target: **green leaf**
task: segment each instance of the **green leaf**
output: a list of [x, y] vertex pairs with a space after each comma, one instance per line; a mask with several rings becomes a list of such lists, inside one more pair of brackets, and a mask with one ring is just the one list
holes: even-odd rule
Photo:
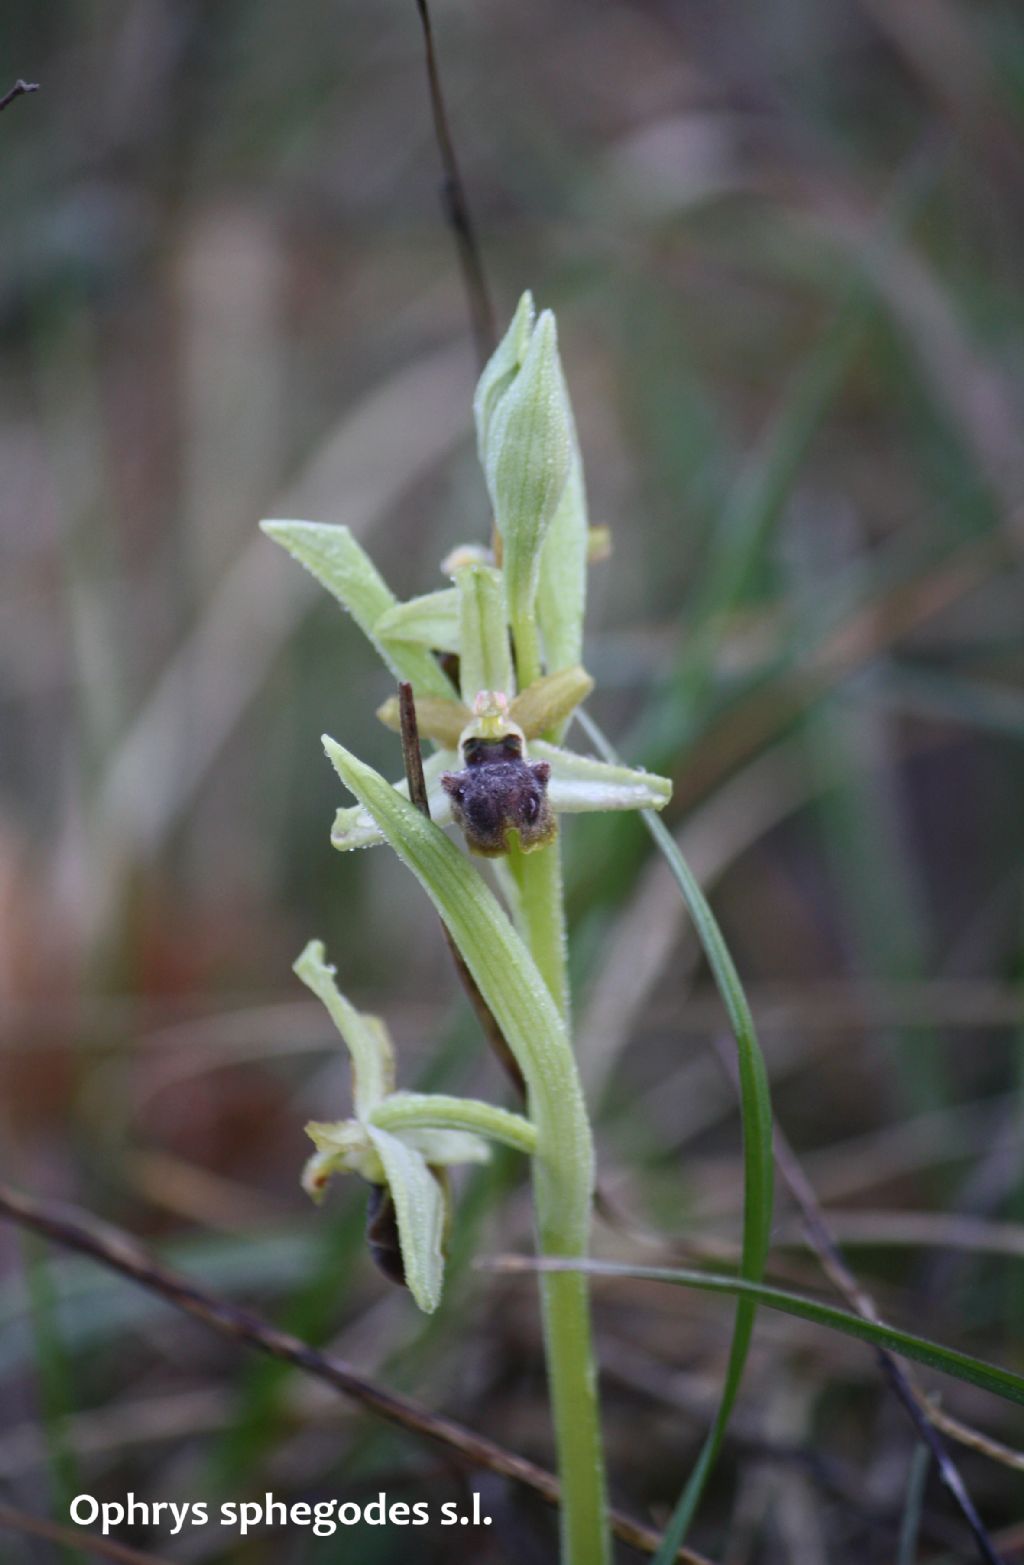
[[508, 628], [508, 618], [503, 573], [494, 567], [472, 562], [456, 571], [461, 656], [460, 681], [464, 701], [471, 708], [476, 694], [482, 691], [512, 693], [514, 687]]
[[395, 1069], [393, 1048], [386, 1028], [379, 1018], [358, 1012], [339, 991], [334, 980], [336, 969], [326, 963], [323, 942], [313, 940], [308, 943], [294, 965], [295, 974], [324, 1004], [350, 1051], [353, 1074], [353, 1098], [356, 1114], [362, 1117], [394, 1089]]
[[425, 1313], [432, 1313], [440, 1302], [444, 1268], [443, 1242], [445, 1225], [445, 1201], [441, 1186], [422, 1155], [399, 1138], [368, 1123], [366, 1128], [381, 1160], [394, 1206], [406, 1283], [416, 1302]]
[[382, 641], [410, 642], [443, 652], [458, 653], [460, 649], [459, 626], [459, 596], [456, 588], [450, 588], [415, 597], [407, 602], [397, 604], [381, 616], [376, 625], [376, 633]]
[[[744, 1201], [741, 1273], [753, 1285], [762, 1278], [770, 1239], [773, 1204], [773, 1123], [768, 1078], [747, 999], [727, 946], [708, 903], [669, 831], [654, 813], [644, 812], [643, 819], [680, 889], [728, 1015], [737, 1047], [744, 1158]], [[653, 1565], [671, 1565], [686, 1534], [719, 1451], [742, 1380], [756, 1313], [756, 1296], [740, 1293], [723, 1391], [711, 1429], [674, 1512]], [[610, 764], [620, 763], [611, 744], [586, 712], [578, 712], [578, 719], [597, 748]]]
[[[342, 807], [337, 810], [331, 832], [331, 844], [340, 851], [347, 851], [374, 846], [384, 841], [384, 836], [375, 819], [361, 804], [351, 807]], [[454, 752], [441, 750], [430, 756], [422, 763], [431, 815], [439, 824], [447, 824], [451, 819], [451, 799], [440, 784], [440, 777], [444, 771], [459, 768], [459, 760]], [[408, 798], [408, 781], [403, 779], [393, 786], [404, 798]]]
[[415, 693], [452, 698], [456, 692], [428, 650], [412, 643], [386, 642], [378, 634], [381, 618], [396, 607], [397, 601], [372, 562], [346, 526], [290, 520], [264, 520], [260, 525], [265, 534], [283, 547], [321, 583], [351, 615], [396, 678], [412, 682]]
[[708, 1292], [728, 1295], [821, 1325], [974, 1385], [1024, 1407], [1024, 1375], [885, 1323], [867, 1319], [834, 1305], [749, 1279], [681, 1268], [664, 1268], [608, 1262], [579, 1260], [553, 1263], [516, 1257], [516, 1266], [525, 1269], [585, 1271], [589, 1274], [662, 1282]]

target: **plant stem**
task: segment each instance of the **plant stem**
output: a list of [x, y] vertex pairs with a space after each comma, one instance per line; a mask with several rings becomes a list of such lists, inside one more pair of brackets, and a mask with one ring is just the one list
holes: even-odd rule
[[[550, 1401], [563, 1494], [561, 1513], [561, 1557], [564, 1565], [603, 1565], [610, 1557], [598, 1389], [592, 1338], [588, 1279], [581, 1273], [544, 1273], [540, 1284]], [[590, 1123], [572, 1059], [577, 1091], [557, 1108], [549, 1137], [543, 1133], [534, 1162], [534, 1194], [538, 1250], [544, 1256], [587, 1255], [592, 1205], [592, 1179], [581, 1201], [571, 1199], [581, 1184], [574, 1164], [585, 1145], [592, 1160]], [[521, 931], [537, 966], [568, 1027], [569, 993], [560, 839], [528, 856], [515, 847], [510, 854], [510, 868], [518, 886]], [[549, 1174], [541, 1160], [545, 1154], [551, 1166]]]
[[560, 840], [556, 840], [548, 846], [526, 855], [516, 844], [510, 847], [508, 865], [518, 892], [517, 914], [521, 934], [562, 1016], [568, 1024], [570, 999], [567, 972], [567, 946], [562, 881]]

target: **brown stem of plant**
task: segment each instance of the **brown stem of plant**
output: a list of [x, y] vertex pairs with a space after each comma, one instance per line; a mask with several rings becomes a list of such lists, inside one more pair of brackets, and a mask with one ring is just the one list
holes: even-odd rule
[[39, 84], [27, 82], [22, 79], [18, 79], [13, 86], [0, 100], [0, 113], [4, 110], [16, 99], [21, 96], [36, 93], [39, 89]]
[[[119, 1273], [220, 1334], [302, 1370], [395, 1425], [439, 1443], [462, 1458], [472, 1468], [485, 1469], [534, 1490], [553, 1506], [559, 1503], [560, 1485], [554, 1474], [456, 1422], [371, 1381], [343, 1361], [323, 1353], [232, 1302], [201, 1289], [185, 1277], [156, 1263], [127, 1234], [104, 1225], [103, 1229], [72, 1211], [22, 1194], [0, 1184], [0, 1216]], [[613, 1532], [624, 1542], [643, 1553], [655, 1553], [661, 1540], [656, 1532], [615, 1509], [608, 1514]], [[676, 1557], [689, 1565], [708, 1565], [707, 1559], [685, 1548]]]
[[[525, 1100], [526, 1090], [523, 1075], [494, 1015], [479, 989], [447, 927], [442, 921], [444, 936], [460, 981], [492, 1050], [521, 1099]], [[412, 685], [406, 681], [398, 685], [398, 695], [404, 767], [411, 801], [420, 812], [430, 819], [429, 801], [423, 772], [421, 748]]]
[[[773, 1132], [774, 1160], [789, 1193], [799, 1210], [809, 1245], [836, 1291], [861, 1318], [874, 1322], [880, 1320], [874, 1302], [852, 1272], [799, 1159], [777, 1122]], [[955, 1463], [932, 1420], [928, 1401], [907, 1369], [888, 1349], [878, 1348], [874, 1350], [885, 1377], [908, 1414], [919, 1437], [931, 1454], [942, 1482], [962, 1514], [987, 1565], [1003, 1565]], [[735, 1081], [735, 1063], [729, 1048], [720, 1040], [716, 1047], [729, 1077]]]
[[479, 364], [482, 369], [496, 346], [495, 318], [478, 241], [473, 224], [451, 133], [435, 50], [432, 26], [427, 0], [416, 0], [423, 32], [427, 73], [435, 135], [443, 169], [441, 196], [443, 209], [454, 236]]

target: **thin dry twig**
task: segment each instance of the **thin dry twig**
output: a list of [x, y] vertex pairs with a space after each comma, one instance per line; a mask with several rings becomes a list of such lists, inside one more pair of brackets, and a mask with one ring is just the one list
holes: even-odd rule
[[0, 112], [4, 111], [17, 97], [36, 93], [39, 89], [39, 83], [31, 83], [19, 78], [14, 85], [0, 100]]
[[436, 55], [431, 21], [427, 0], [416, 0], [423, 32], [427, 73], [435, 135], [443, 169], [441, 192], [443, 210], [454, 235], [477, 355], [482, 368], [496, 345], [495, 318], [478, 241], [473, 224], [451, 133]]
[[[494, 1015], [481, 992], [449, 930], [442, 920], [441, 927], [459, 979], [492, 1050], [521, 1099], [526, 1100], [526, 1086], [520, 1067]], [[430, 820], [429, 802], [424, 773], [413, 689], [409, 682], [400, 682], [398, 688], [398, 695], [404, 765], [411, 802]]]
[[0, 1505], [0, 1528], [38, 1537], [72, 1551], [84, 1551], [98, 1558], [113, 1561], [117, 1565], [171, 1565], [164, 1558], [143, 1552], [87, 1531], [65, 1527], [48, 1520], [5, 1505]]
[[[552, 1505], [559, 1505], [560, 1485], [554, 1474], [451, 1419], [375, 1383], [338, 1358], [323, 1353], [232, 1302], [203, 1290], [187, 1278], [154, 1262], [130, 1236], [105, 1224], [102, 1229], [76, 1212], [0, 1186], [0, 1216], [119, 1273], [220, 1334], [304, 1371], [392, 1423], [436, 1442], [456, 1453], [472, 1468], [488, 1470], [531, 1489]], [[644, 1553], [654, 1553], [660, 1544], [659, 1534], [618, 1510], [609, 1511], [611, 1529], [623, 1542]], [[687, 1565], [710, 1565], [706, 1558], [684, 1547], [675, 1557]]]

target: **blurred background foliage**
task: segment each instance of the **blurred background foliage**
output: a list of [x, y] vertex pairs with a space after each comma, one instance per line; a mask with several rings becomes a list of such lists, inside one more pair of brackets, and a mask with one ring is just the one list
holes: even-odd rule
[[[288, 970], [307, 935], [321, 934], [356, 1002], [386, 1014], [400, 1044], [403, 1083], [500, 1094], [426, 904], [384, 850], [340, 860], [326, 838], [339, 790], [318, 746], [324, 728], [393, 774], [399, 747], [372, 717], [389, 684], [351, 625], [254, 528], [261, 514], [348, 521], [401, 595], [441, 586], [440, 557], [490, 526], [469, 427], [474, 361], [438, 176], [413, 0], [7, 2], [3, 70], [43, 84], [0, 116], [0, 1173], [126, 1225], [203, 1278], [521, 1451], [550, 1459], [530, 1281], [473, 1274], [470, 1254], [525, 1244], [530, 1221], [513, 1157], [463, 1184], [445, 1309], [427, 1324], [371, 1268], [355, 1187], [314, 1215], [297, 1187], [308, 1115], [343, 1111], [349, 1089], [334, 1037]], [[1024, 1277], [1021, 1007], [1024, 443], [1024, 26], [1014, 0], [795, 0], [436, 3], [434, 18], [453, 127], [502, 319], [526, 285], [557, 311], [596, 521], [612, 529], [614, 556], [593, 570], [588, 654], [601, 714], [625, 753], [676, 777], [670, 822], [712, 896], [752, 993], [779, 1112], [860, 1272], [893, 1318], [1020, 1367]], [[215, 1341], [124, 1284], [0, 1234], [0, 1491], [29, 1511], [64, 1518], [68, 1491], [164, 1498], [257, 1494], [452, 1498], [465, 1480], [437, 1454]], [[597, 1232], [607, 1255], [734, 1254], [740, 1197], [736, 1104], [712, 1048], [724, 1026], [665, 872], [635, 821], [570, 821], [566, 835], [580, 1055], [596, 1111], [603, 1183], [630, 1218]], [[795, 1321], [762, 1320], [736, 1430], [693, 1540], [723, 1562], [894, 1559], [914, 1439], [865, 1350]], [[597, 1314], [615, 1495], [662, 1521], [715, 1405], [730, 1325], [723, 1303], [630, 1284], [599, 1285]], [[213, 1528], [174, 1540], [176, 1560], [396, 1560], [408, 1542], [393, 1530], [227, 1540]], [[550, 1515], [486, 1480], [490, 1534], [415, 1539], [422, 1561], [551, 1559]], [[1021, 1539], [1021, 1471], [965, 1452], [967, 1482], [1008, 1555]], [[962, 1526], [931, 1484], [921, 1511], [921, 1558], [966, 1558]], [[783, 1203], [774, 1275], [810, 1287], [818, 1280]], [[959, 1385], [948, 1404], [1010, 1443], [1021, 1436], [1006, 1409]], [[48, 1561], [55, 1546], [9, 1537], [3, 1558]]]

